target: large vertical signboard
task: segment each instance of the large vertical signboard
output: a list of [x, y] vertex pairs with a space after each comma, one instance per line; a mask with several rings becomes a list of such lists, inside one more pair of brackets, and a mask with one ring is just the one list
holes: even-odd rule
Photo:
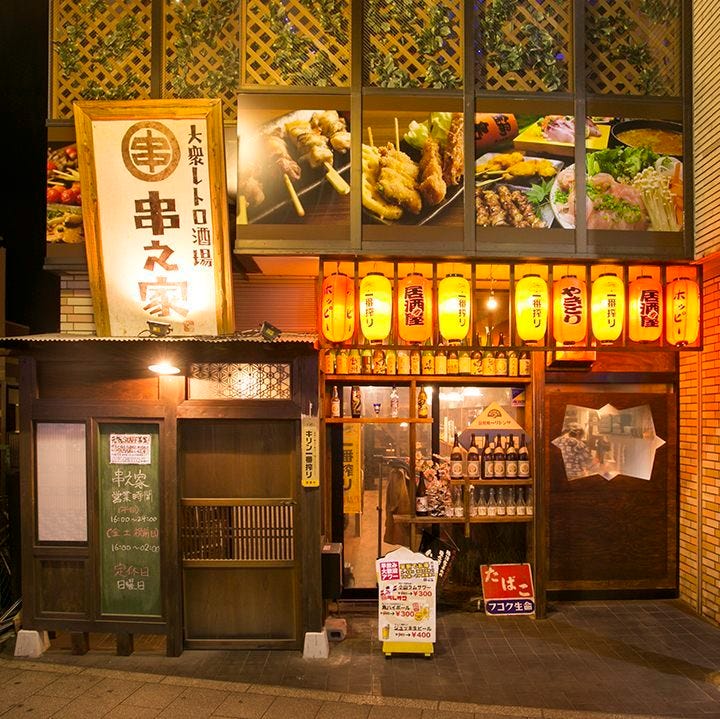
[[103, 614], [110, 614], [157, 617], [162, 615], [161, 576], [161, 549], [159, 475], [159, 433], [157, 424], [108, 424], [101, 425], [99, 435], [98, 477], [100, 549], [101, 610]]
[[227, 200], [221, 110], [218, 101], [135, 101], [131, 103], [109, 102], [79, 102], [75, 110], [83, 194], [83, 210], [88, 261], [98, 335], [135, 336], [147, 330], [147, 321], [158, 321], [169, 325], [175, 335], [215, 335], [233, 331], [230, 264], [227, 225]]

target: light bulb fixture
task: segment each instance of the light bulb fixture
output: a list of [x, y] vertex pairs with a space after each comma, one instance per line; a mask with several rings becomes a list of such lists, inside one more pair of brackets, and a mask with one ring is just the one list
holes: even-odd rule
[[157, 337], [166, 337], [172, 333], [172, 327], [171, 323], [164, 322], [153, 320], [148, 320], [147, 323], [150, 336]]
[[496, 298], [494, 293], [494, 289], [490, 289], [490, 294], [486, 302], [486, 308], [490, 311], [495, 311], [498, 307], [498, 302]]
[[174, 375], [180, 373], [180, 368], [165, 360], [155, 363], [148, 366], [149, 370], [159, 375]]
[[261, 325], [259, 330], [260, 334], [264, 340], [269, 341], [273, 341], [279, 337], [282, 333], [282, 331], [267, 321], [263, 321]]

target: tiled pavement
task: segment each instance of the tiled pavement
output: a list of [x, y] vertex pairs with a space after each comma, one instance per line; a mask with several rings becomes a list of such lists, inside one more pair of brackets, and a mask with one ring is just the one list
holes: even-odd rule
[[400, 656], [385, 660], [377, 640], [375, 606], [343, 605], [342, 614], [349, 622], [348, 638], [332, 646], [328, 660], [304, 660], [298, 651], [185, 651], [181, 657], [167, 658], [154, 642], [136, 641], [136, 651], [131, 657], [117, 657], [110, 637], [92, 636], [90, 653], [73, 657], [62, 637], [38, 660], [13, 659], [9, 642], [0, 653], [0, 718], [15, 717], [120, 717], [138, 719], [149, 717], [241, 717], [248, 719], [456, 719], [512, 717], [559, 719], [642, 716], [720, 719], [720, 630], [684, 611], [677, 601], [662, 600], [567, 603], [553, 603], [547, 620], [490, 618], [478, 613], [441, 610], [438, 619], [438, 638], [433, 659]]

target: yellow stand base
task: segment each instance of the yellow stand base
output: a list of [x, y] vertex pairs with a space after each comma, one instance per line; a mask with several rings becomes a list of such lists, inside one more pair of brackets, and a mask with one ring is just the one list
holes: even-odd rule
[[389, 642], [383, 642], [383, 652], [386, 658], [390, 658], [394, 654], [423, 654], [426, 658], [430, 658], [434, 652], [434, 643], [430, 642], [424, 642], [420, 643], [412, 642], [398, 642], [393, 641]]

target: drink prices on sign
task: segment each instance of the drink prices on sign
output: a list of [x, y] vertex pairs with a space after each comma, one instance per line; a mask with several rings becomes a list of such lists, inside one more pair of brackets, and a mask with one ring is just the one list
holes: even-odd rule
[[495, 616], [508, 615], [526, 615], [535, 613], [535, 601], [531, 567], [526, 563], [521, 564], [504, 564], [480, 565], [481, 581], [486, 614]]
[[436, 598], [438, 562], [422, 554], [413, 552], [407, 548], [401, 547], [376, 560], [376, 571], [378, 583], [379, 603], [378, 640], [387, 642], [434, 643], [436, 634]]

